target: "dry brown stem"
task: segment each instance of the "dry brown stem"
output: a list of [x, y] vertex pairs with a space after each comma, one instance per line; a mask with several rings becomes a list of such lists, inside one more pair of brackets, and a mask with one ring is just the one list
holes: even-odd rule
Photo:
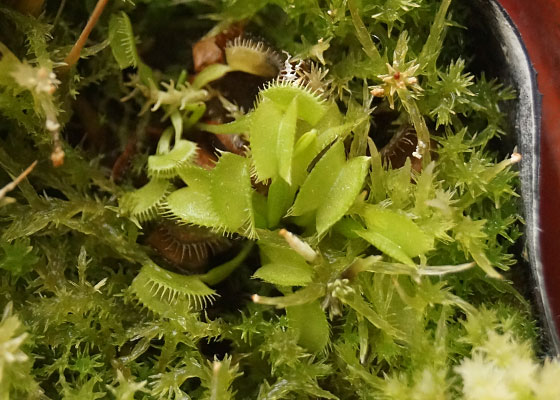
[[63, 70], [67, 70], [71, 68], [79, 59], [82, 50], [90, 34], [97, 22], [109, 0], [98, 0], [98, 1], [87, 23], [73, 47], [67, 56], [64, 60], [65, 66], [61, 67]]
[[17, 177], [11, 182], [0, 189], [0, 200], [1, 200], [5, 197], [7, 193], [15, 189], [19, 183], [29, 175], [36, 165], [38, 161], [35, 161], [27, 168]]

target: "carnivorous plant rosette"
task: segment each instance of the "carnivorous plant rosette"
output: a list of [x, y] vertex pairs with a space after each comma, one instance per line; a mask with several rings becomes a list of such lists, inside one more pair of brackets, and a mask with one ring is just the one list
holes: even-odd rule
[[516, 100], [516, 91], [476, 68], [479, 55], [466, 27], [477, 8], [448, 0], [332, 0], [102, 1], [94, 2], [6, 1], [0, 5], [0, 164], [5, 188], [0, 191], [0, 305], [5, 311], [0, 323], [0, 398], [123, 399], [556, 399], [560, 365], [556, 359], [538, 360], [543, 345], [531, 306], [514, 282], [522, 268], [519, 247], [523, 232], [517, 166], [523, 157], [503, 139], [512, 133], [504, 110]]

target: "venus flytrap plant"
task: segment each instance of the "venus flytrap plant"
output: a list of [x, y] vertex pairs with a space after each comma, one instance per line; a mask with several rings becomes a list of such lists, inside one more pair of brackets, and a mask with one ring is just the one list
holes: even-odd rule
[[157, 215], [160, 208], [162, 207], [164, 199], [169, 192], [171, 184], [167, 180], [155, 178], [150, 181], [150, 182], [141, 188], [133, 192], [128, 192], [121, 197], [121, 202], [120, 206], [124, 213], [128, 214], [132, 217], [137, 219], [141, 223], [154, 219]]
[[121, 100], [128, 100], [140, 91], [147, 99], [140, 112], [141, 115], [150, 109], [153, 113], [162, 107], [165, 111], [163, 120], [170, 118], [175, 132], [175, 145], [172, 151], [169, 151], [169, 137], [162, 138], [158, 147], [158, 153], [172, 153], [166, 157], [159, 157], [151, 156], [153, 169], [149, 169], [150, 173], [162, 177], [162, 175], [174, 175], [174, 167], [168, 165], [179, 161], [178, 166], [192, 156], [194, 149], [187, 141], [181, 141], [181, 136], [183, 132], [183, 125], [192, 126], [201, 118], [206, 109], [205, 102], [210, 99], [210, 93], [202, 87], [208, 83], [223, 76], [229, 69], [224, 70], [213, 68], [195, 79], [192, 84], [186, 81], [186, 75], [180, 75], [176, 84], [172, 79], [169, 83], [161, 82], [162, 90], [156, 83], [151, 69], [139, 57], [132, 27], [130, 20], [125, 12], [112, 15], [109, 26], [109, 40], [114, 57], [122, 70], [132, 67], [137, 69], [138, 74], [128, 85], [135, 88]]
[[[507, 131], [500, 103], [512, 97], [512, 91], [471, 71], [471, 54], [459, 53], [464, 32], [445, 36], [464, 22], [448, 0], [332, 1], [324, 6], [314, 2], [244, 0], [175, 2], [165, 0], [137, 5], [112, 2], [90, 37], [104, 41], [81, 54], [95, 54], [57, 78], [37, 79], [38, 69], [57, 57], [69, 37], [75, 37], [75, 14], [89, 14], [86, 3], [67, 5], [55, 17], [48, 6], [39, 21], [0, 7], [0, 40], [14, 53], [3, 51], [0, 66], [19, 66], [26, 53], [34, 80], [31, 88], [17, 82], [8, 67], [0, 73], [0, 162], [2, 187], [34, 160], [52, 149], [44, 144], [44, 113], [32, 92], [58, 86], [51, 103], [74, 144], [93, 120], [106, 129], [105, 148], [113, 148], [112, 133], [142, 150], [121, 189], [106, 178], [106, 164], [116, 155], [108, 151], [92, 162], [87, 139], [76, 149], [60, 140], [67, 154], [64, 169], [38, 168], [9, 193], [14, 200], [0, 208], [0, 268], [8, 274], [0, 280], [0, 303], [13, 301], [16, 316], [33, 339], [16, 343], [29, 359], [5, 368], [0, 393], [17, 399], [43, 391], [45, 396], [86, 399], [99, 397], [191, 399], [315, 399], [409, 398], [417, 400], [487, 398], [498, 393], [530, 399], [557, 399], [557, 361], [537, 366], [531, 346], [538, 341], [534, 322], [507, 279], [514, 260], [508, 248], [520, 238], [515, 167], [519, 155], [503, 159], [489, 150], [488, 142]], [[85, 123], [72, 108], [77, 89], [95, 112]], [[250, 40], [244, 29], [268, 39], [270, 46]], [[16, 25], [12, 38], [5, 35], [4, 22]], [[46, 37], [53, 16], [57, 20], [52, 40]], [[191, 72], [190, 42], [196, 42]], [[139, 112], [144, 114], [138, 123], [128, 116]], [[200, 49], [213, 53], [201, 62]], [[149, 39], [137, 47], [135, 36]], [[123, 73], [135, 72], [124, 85]], [[481, 381], [481, 370], [494, 385]], [[21, 329], [9, 335], [20, 340]]]
[[225, 56], [227, 64], [232, 70], [237, 71], [246, 72], [255, 75], [264, 77], [273, 78], [277, 76], [280, 69], [280, 60], [278, 55], [273, 51], [265, 47], [264, 43], [255, 43], [248, 39], [238, 37], [228, 44], [225, 49]]
[[314, 272], [311, 263], [317, 260], [318, 255], [309, 245], [291, 233], [282, 229], [279, 233], [286, 241], [286, 243], [279, 243], [275, 240], [263, 240], [259, 242], [259, 246], [262, 266], [255, 272], [254, 277], [279, 286], [303, 286], [312, 282]]
[[196, 276], [185, 276], [164, 270], [154, 264], [145, 264], [130, 286], [130, 292], [141, 305], [153, 313], [166, 317], [177, 318], [181, 318], [182, 314], [188, 313], [192, 310], [199, 310], [208, 304], [212, 302], [215, 295], [215, 291], [204, 284], [200, 278]]
[[[346, 278], [339, 278], [343, 272], [344, 265], [338, 261], [333, 265], [312, 251], [307, 244], [288, 233], [284, 233], [283, 236], [295, 251], [294, 253], [287, 250], [279, 251], [278, 247], [272, 252], [261, 248], [266, 257], [271, 260], [277, 259], [276, 263], [267, 263], [256, 272], [255, 276], [269, 282], [285, 286], [304, 286], [310, 282], [311, 275], [305, 275], [313, 272], [304, 261], [306, 254], [308, 260], [316, 264], [314, 284], [282, 297], [274, 298], [266, 298], [257, 295], [253, 295], [253, 301], [257, 303], [275, 305], [279, 307], [286, 307], [289, 317], [291, 309], [299, 310], [306, 306], [311, 318], [315, 318], [314, 334], [312, 329], [306, 334], [302, 333], [300, 340], [310, 349], [317, 351], [321, 350], [326, 344], [326, 340], [321, 340], [322, 346], [309, 345], [308, 337], [326, 337], [325, 329], [329, 326], [322, 322], [325, 318], [325, 314], [312, 304], [320, 304], [316, 301], [322, 298], [321, 305], [332, 316], [340, 315], [342, 311], [340, 303], [347, 304], [354, 310], [367, 319], [375, 326], [387, 332], [391, 335], [402, 336], [362, 300], [361, 296]], [[303, 315], [294, 312], [296, 316], [293, 321], [294, 324], [303, 326]], [[289, 279], [282, 278], [287, 270], [289, 271]], [[300, 259], [296, 260], [298, 252]], [[297, 270], [293, 269], [299, 264]], [[324, 324], [325, 328], [320, 328]]]
[[109, 22], [109, 42], [111, 47], [112, 53], [116, 60], [121, 70], [131, 67], [138, 69], [139, 78], [142, 83], [148, 84], [152, 78], [152, 71], [139, 57], [134, 36], [132, 25], [128, 16], [124, 11], [117, 14], [113, 14]]
[[[267, 216], [269, 227], [275, 227], [290, 206], [298, 187], [304, 183], [308, 166], [316, 155], [333, 141], [346, 134], [351, 129], [351, 125], [337, 121], [338, 110], [329, 105], [319, 96], [308, 89], [286, 81], [280, 81], [270, 85], [260, 92], [255, 110], [246, 116], [249, 134], [250, 150], [256, 176], [259, 181], [271, 180], [270, 190], [267, 202], [268, 206]], [[342, 173], [351, 174], [366, 166], [364, 161], [359, 168], [357, 161], [353, 161]], [[317, 128], [300, 133], [304, 123]], [[210, 131], [217, 133], [226, 133], [227, 128], [212, 129], [208, 127]], [[321, 234], [334, 222], [326, 221]], [[239, 121], [229, 124], [234, 129], [238, 129]], [[340, 124], [333, 126], [327, 125], [330, 121]], [[352, 189], [348, 196], [352, 196], [356, 189]], [[350, 204], [343, 204], [343, 208], [348, 208]], [[327, 119], [326, 113], [332, 113]], [[344, 200], [349, 203], [354, 200]]]
[[183, 170], [180, 174], [182, 179], [187, 183], [187, 187], [176, 190], [167, 197], [165, 207], [167, 211], [166, 215], [184, 224], [193, 224], [210, 228], [217, 231], [229, 234], [238, 233], [251, 238], [256, 237], [253, 203], [254, 192], [251, 186], [249, 161], [243, 157], [224, 152], [213, 170], [207, 171], [195, 166]]
[[392, 211], [373, 206], [366, 206], [361, 213], [367, 229], [355, 232], [362, 238], [378, 248], [386, 254], [402, 263], [409, 265], [416, 265], [411, 259], [415, 257], [425, 258], [425, 254], [433, 248], [433, 238], [428, 235], [418, 227], [415, 223], [405, 216], [399, 214]]
[[180, 139], [180, 129], [175, 130], [175, 142], [172, 149], [170, 145], [173, 130], [167, 129], [162, 135], [159, 141], [157, 154], [148, 157], [147, 171], [150, 176], [157, 179], [167, 179], [172, 178], [178, 175], [180, 170], [191, 163], [196, 155], [197, 147], [195, 143], [187, 140]]
[[254, 163], [256, 175], [259, 180], [274, 179], [278, 176], [291, 185], [292, 178], [292, 166], [294, 147], [296, 140], [297, 122], [299, 118], [313, 126], [317, 124], [326, 113], [327, 108], [322, 99], [313, 93], [301, 87], [288, 83], [273, 84], [260, 93], [259, 103], [251, 115], [249, 135], [251, 146], [251, 153]]

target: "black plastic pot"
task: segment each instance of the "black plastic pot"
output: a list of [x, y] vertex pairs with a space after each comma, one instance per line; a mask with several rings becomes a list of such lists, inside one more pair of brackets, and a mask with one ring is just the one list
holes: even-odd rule
[[549, 355], [560, 355], [560, 340], [545, 283], [539, 236], [539, 201], [541, 102], [541, 96], [538, 91], [536, 73], [533, 67], [526, 48], [518, 31], [511, 19], [497, 0], [475, 0], [471, 5], [482, 18], [472, 21], [473, 31], [481, 45], [477, 50], [479, 61], [483, 64], [481, 68], [515, 88], [519, 99], [508, 111], [510, 125], [516, 136], [506, 138], [504, 147], [509, 151], [516, 145], [523, 158], [520, 164], [521, 192], [525, 222], [525, 242], [521, 253], [527, 265], [518, 282], [532, 298], [539, 317], [543, 334], [543, 347]]

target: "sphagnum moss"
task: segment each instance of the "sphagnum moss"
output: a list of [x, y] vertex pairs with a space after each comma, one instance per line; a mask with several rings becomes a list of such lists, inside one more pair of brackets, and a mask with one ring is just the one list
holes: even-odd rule
[[[459, 399], [558, 399], [559, 361], [538, 361], [539, 333], [529, 307], [508, 281], [510, 268], [520, 268], [510, 248], [521, 238], [516, 153], [505, 158], [491, 149], [507, 128], [503, 111], [515, 97], [512, 90], [469, 69], [476, 55], [463, 52], [469, 35], [450, 0], [362, 1], [217, 0], [213, 1], [136, 1], [62, 2], [31, 1], [0, 4], [0, 151], [1, 181], [0, 306], [5, 310], [0, 323], [0, 399], [9, 399]], [[161, 226], [171, 226], [183, 249], [179, 263], [172, 263], [178, 245], [149, 247]], [[113, 163], [118, 163], [118, 184], [109, 178]], [[211, 250], [218, 240], [228, 244], [218, 251]], [[189, 250], [205, 248], [204, 258]]]

